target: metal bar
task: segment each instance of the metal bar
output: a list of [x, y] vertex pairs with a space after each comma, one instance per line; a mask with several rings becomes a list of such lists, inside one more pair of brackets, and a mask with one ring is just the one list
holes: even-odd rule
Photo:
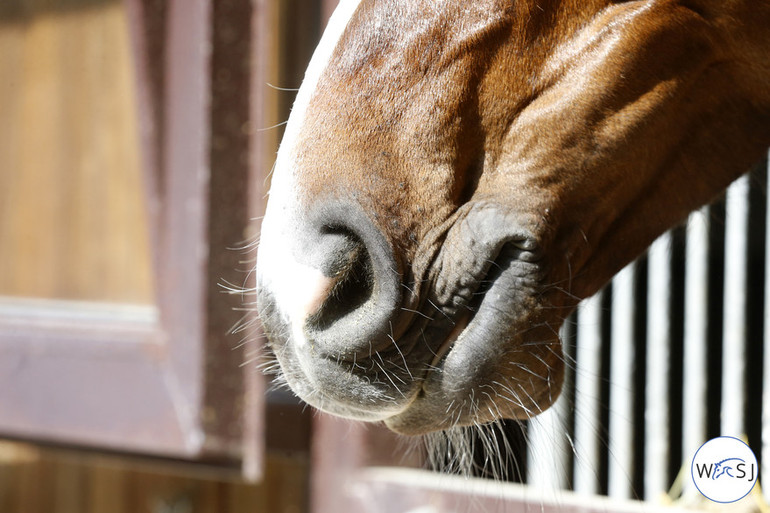
[[[763, 337], [763, 355], [762, 398], [762, 451], [762, 461], [758, 464], [762, 471], [761, 480], [764, 484], [763, 491], [766, 500], [770, 502], [770, 405], [770, 369], [770, 205], [767, 205], [766, 213], [765, 254], [765, 321]], [[768, 182], [768, 194], [770, 194], [770, 182]]]
[[568, 402], [564, 397], [560, 397], [550, 409], [529, 421], [528, 432], [527, 484], [535, 488], [545, 491], [564, 489], [567, 485], [568, 463], [568, 440], [565, 428], [568, 409]]
[[633, 411], [635, 391], [634, 386], [634, 312], [635, 308], [634, 295], [634, 284], [637, 264], [632, 263], [617, 274], [612, 283], [612, 308], [610, 378], [609, 450], [608, 493], [610, 497], [621, 499], [630, 499], [633, 493], [632, 479], [633, 467]]
[[[710, 207], [705, 207], [689, 216], [686, 232], [685, 284], [683, 370], [683, 405], [682, 462], [689, 462], [700, 445], [705, 443], [707, 415], [706, 378], [707, 374], [708, 286], [709, 226]], [[684, 495], [695, 496], [699, 493], [691, 480], [684, 480]]]
[[644, 460], [644, 499], [656, 499], [668, 489], [669, 433], [669, 392], [670, 344], [671, 238], [671, 233], [667, 232], [654, 242], [650, 249], [648, 257], [647, 344], [645, 424], [646, 439]]
[[571, 364], [567, 345], [570, 338], [568, 320], [561, 329], [560, 334], [567, 367], [563, 389], [560, 396], [551, 408], [529, 421], [528, 430], [527, 484], [544, 491], [567, 489], [569, 474], [569, 457], [571, 449], [568, 426], [571, 409], [569, 394], [570, 383], [569, 368]]
[[575, 432], [574, 449], [575, 453], [574, 474], [574, 490], [582, 494], [597, 494], [600, 489], [597, 465], [600, 460], [600, 440], [598, 427], [600, 418], [601, 352], [601, 321], [602, 317], [601, 306], [603, 291], [583, 301], [578, 308], [578, 326], [576, 348], [577, 366], [575, 380]]
[[744, 386], [744, 378], [746, 367], [746, 301], [747, 279], [746, 259], [748, 252], [748, 205], [749, 185], [748, 176], [744, 175], [733, 183], [728, 189], [726, 199], [724, 293], [723, 354], [723, 365], [721, 423], [722, 434], [741, 437], [745, 432], [744, 415], [746, 400]]

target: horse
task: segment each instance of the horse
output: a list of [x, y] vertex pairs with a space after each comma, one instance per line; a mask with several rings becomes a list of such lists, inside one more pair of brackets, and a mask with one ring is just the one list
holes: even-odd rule
[[764, 154], [770, 138], [770, 2], [671, 0], [343, 0], [330, 20], [299, 89], [275, 163], [257, 255], [257, 311], [285, 382], [305, 402], [334, 415], [384, 424], [399, 434], [417, 435], [504, 419], [527, 419], [547, 409], [560, 394], [565, 365], [558, 329], [581, 300], [595, 293], [619, 270], [646, 250], [656, 237], [714, 198]]

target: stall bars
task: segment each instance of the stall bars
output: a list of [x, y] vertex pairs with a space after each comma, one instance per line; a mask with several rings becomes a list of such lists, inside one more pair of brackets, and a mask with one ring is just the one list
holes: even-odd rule
[[565, 391], [552, 409], [530, 422], [528, 429], [527, 483], [545, 489], [569, 489], [588, 494], [601, 494], [620, 499], [661, 500], [680, 475], [683, 497], [697, 494], [689, 475], [689, 464], [696, 450], [705, 441], [719, 435], [734, 435], [747, 441], [759, 460], [763, 481], [770, 484], [770, 321], [770, 256], [770, 211], [767, 207], [767, 160], [731, 185], [723, 199], [692, 214], [685, 225], [663, 235], [652, 246], [646, 256], [624, 268], [604, 290], [584, 302], [563, 328], [565, 356], [570, 364]]

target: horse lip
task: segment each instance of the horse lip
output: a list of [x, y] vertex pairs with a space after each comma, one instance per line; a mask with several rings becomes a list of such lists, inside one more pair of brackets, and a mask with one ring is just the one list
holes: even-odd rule
[[317, 397], [324, 406], [322, 411], [335, 414], [346, 418], [368, 422], [378, 422], [394, 416], [393, 412], [385, 410], [375, 410], [359, 407], [348, 402], [341, 403], [330, 397], [321, 394]]
[[[434, 297], [429, 301], [431, 305], [442, 304], [455, 309], [452, 313], [446, 311], [447, 319], [452, 318], [453, 324], [449, 332], [435, 350], [434, 356], [427, 371], [435, 369], [463, 337], [465, 330], [473, 321], [484, 299], [497, 280], [516, 275], [522, 278], [529, 274], [527, 281], [533, 289], [537, 289], [537, 276], [540, 272], [541, 263], [539, 247], [533, 238], [524, 238], [519, 235], [513, 236], [506, 234], [501, 236], [490, 238], [490, 253], [484, 260], [489, 263], [488, 268], [473, 279], [473, 284], [461, 283], [462, 275], [457, 280], [468, 290], [465, 301], [452, 304], [447, 301], [439, 301], [439, 297]], [[512, 268], [524, 266], [528, 270], [522, 274]], [[433, 277], [431, 288], [435, 289], [439, 274]], [[471, 247], [462, 247], [466, 251], [479, 251]], [[437, 265], [438, 258], [434, 257], [431, 268]], [[482, 211], [489, 209], [489, 205], [481, 205]], [[455, 292], [452, 297], [465, 297]], [[466, 216], [461, 220], [465, 221], [470, 216]]]
[[471, 317], [466, 315], [459, 319], [452, 330], [436, 351], [435, 355], [428, 368], [429, 372], [434, 369], [437, 369], [439, 364], [444, 357], [449, 353], [468, 325]]

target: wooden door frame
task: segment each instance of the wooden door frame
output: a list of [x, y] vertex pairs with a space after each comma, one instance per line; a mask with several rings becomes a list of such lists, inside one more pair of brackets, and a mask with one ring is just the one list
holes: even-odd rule
[[246, 128], [260, 113], [260, 88], [254, 87], [264, 69], [251, 66], [270, 39], [266, 24], [269, 2], [192, 0], [126, 0], [134, 52], [143, 170], [150, 224], [158, 310], [93, 303], [3, 300], [0, 304], [0, 436], [26, 441], [203, 463], [236, 471], [253, 480], [260, 476], [264, 447], [264, 383], [251, 361], [260, 350], [258, 329], [234, 337], [227, 333], [244, 313], [236, 311], [243, 298], [223, 293], [222, 283], [253, 284], [243, 253], [230, 248], [247, 239], [264, 207], [263, 194], [253, 194], [263, 183], [264, 170], [251, 164], [256, 137]]

